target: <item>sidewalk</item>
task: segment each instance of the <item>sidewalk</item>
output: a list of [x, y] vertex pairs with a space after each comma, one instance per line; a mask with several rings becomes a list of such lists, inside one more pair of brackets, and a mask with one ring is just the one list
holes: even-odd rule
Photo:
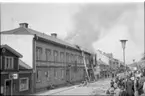
[[55, 89], [49, 90], [44, 91], [33, 94], [31, 95], [51, 95], [65, 91], [73, 89], [81, 85], [79, 84], [80, 85], [67, 86]]

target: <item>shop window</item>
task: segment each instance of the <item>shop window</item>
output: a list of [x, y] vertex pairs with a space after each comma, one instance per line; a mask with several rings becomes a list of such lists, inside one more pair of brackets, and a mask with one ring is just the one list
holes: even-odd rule
[[50, 61], [51, 59], [51, 50], [49, 49], [44, 50], [47, 52], [45, 52], [46, 54], [46, 61]]
[[19, 89], [21, 91], [29, 90], [29, 78], [20, 78], [19, 85], [20, 86]]
[[42, 60], [42, 48], [40, 47], [36, 47], [36, 60]]
[[13, 68], [14, 64], [13, 66], [14, 61], [13, 63], [13, 57], [10, 57], [6, 56], [5, 59], [5, 69], [13, 69]]

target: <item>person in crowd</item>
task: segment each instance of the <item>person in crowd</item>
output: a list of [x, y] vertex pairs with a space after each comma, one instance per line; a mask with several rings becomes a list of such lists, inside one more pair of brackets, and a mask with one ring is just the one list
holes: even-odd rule
[[134, 84], [134, 96], [139, 96], [138, 90], [139, 82], [138, 83], [139, 79], [138, 77], [135, 77]]
[[[107, 90], [106, 94], [110, 94], [108, 95], [112, 96], [114, 95], [114, 91], [115, 89], [113, 85], [111, 84], [109, 89]], [[112, 80], [111, 81], [112, 83]]]
[[120, 96], [121, 90], [121, 85], [117, 85], [117, 89], [116, 87], [114, 91], [114, 96]]
[[143, 92], [144, 96], [145, 96], [145, 81], [143, 84]]
[[138, 87], [138, 91], [139, 95], [143, 94], [144, 93], [143, 88], [143, 86], [145, 79], [141, 73], [138, 83], [139, 83]]
[[113, 79], [111, 79], [110, 86], [113, 87], [114, 87], [114, 83]]
[[126, 92], [124, 84], [123, 86], [122, 84], [120, 89], [121, 89], [119, 96], [127, 96], [127, 92]]
[[130, 76], [127, 76], [126, 87], [127, 96], [133, 96], [133, 92], [134, 94], [133, 89], [133, 82], [130, 78]]

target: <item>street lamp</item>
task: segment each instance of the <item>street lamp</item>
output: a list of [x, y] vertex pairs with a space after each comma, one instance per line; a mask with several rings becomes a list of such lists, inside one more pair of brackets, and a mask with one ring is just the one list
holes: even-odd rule
[[121, 44], [122, 42], [123, 54], [123, 58], [126, 71], [127, 71], [127, 67], [125, 63], [125, 48], [126, 42], [129, 40], [120, 40]]
[[[121, 44], [122, 42], [123, 54], [123, 58], [126, 71], [127, 71], [127, 67], [125, 63], [125, 49], [126, 41], [129, 41], [127, 40], [120, 40]], [[127, 75], [127, 72], [125, 72], [125, 75]], [[126, 86], [125, 84], [125, 88], [126, 90]]]

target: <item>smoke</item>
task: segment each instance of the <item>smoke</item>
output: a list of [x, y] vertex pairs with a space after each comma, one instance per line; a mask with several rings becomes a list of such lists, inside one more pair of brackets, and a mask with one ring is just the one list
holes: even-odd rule
[[73, 28], [68, 34], [66, 38], [66, 40], [72, 42], [72, 43], [77, 44], [90, 50], [94, 50], [92, 46], [93, 42], [97, 41], [98, 40], [104, 36], [108, 34], [108, 32], [102, 30], [108, 30], [118, 22], [118, 19], [126, 12], [131, 11], [135, 11], [137, 7], [135, 3], [111, 3], [113, 4], [107, 3], [97, 3], [95, 4], [85, 4], [84, 6], [80, 6], [80, 10], [75, 14], [74, 13], [73, 20], [73, 24], [74, 24]]

